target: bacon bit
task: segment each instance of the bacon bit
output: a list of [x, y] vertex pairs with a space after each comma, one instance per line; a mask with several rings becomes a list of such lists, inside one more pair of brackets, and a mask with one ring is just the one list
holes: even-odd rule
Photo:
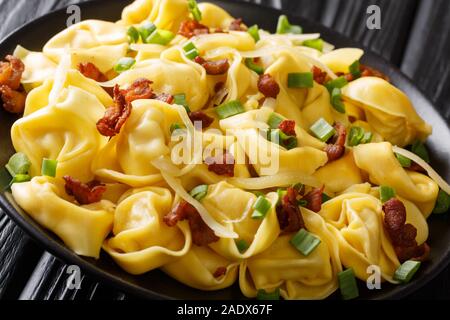
[[403, 203], [398, 198], [392, 198], [383, 204], [384, 218], [384, 225], [394, 247], [397, 256], [401, 262], [411, 259], [416, 259], [421, 261], [425, 260], [429, 253], [430, 249], [426, 243], [418, 246], [416, 240], [417, 230], [412, 224], [405, 224], [406, 220], [406, 209]]
[[70, 196], [74, 196], [77, 202], [81, 205], [85, 205], [94, 203], [99, 202], [102, 198], [103, 193], [106, 191], [106, 186], [98, 181], [95, 180], [88, 183], [87, 184], [69, 176], [64, 176], [63, 178], [65, 181], [65, 189], [66, 193]]
[[246, 27], [242, 25], [243, 23], [243, 19], [241, 18], [239, 18], [234, 20], [230, 23], [229, 30], [236, 31], [246, 31], [247, 29]]
[[20, 88], [22, 75], [25, 69], [25, 66], [21, 60], [11, 55], [7, 55], [5, 58], [6, 62], [0, 62], [0, 86], [4, 85], [8, 87], [13, 90], [17, 90]]
[[367, 76], [377, 77], [381, 78], [389, 82], [390, 82], [390, 78], [378, 70], [374, 68], [370, 67], [366, 65], [360, 64], [361, 77], [369, 77]]
[[12, 89], [6, 85], [0, 85], [0, 96], [3, 103], [3, 107], [7, 112], [17, 114], [24, 112], [26, 97], [26, 93], [23, 91], [17, 91]]
[[276, 98], [280, 91], [280, 88], [278, 84], [273, 77], [269, 74], [264, 74], [259, 77], [257, 85], [258, 89], [265, 97]]
[[296, 136], [295, 127], [295, 121], [293, 120], [283, 120], [278, 127], [282, 132], [289, 136]]
[[287, 188], [287, 192], [285, 196], [284, 195], [281, 201], [281, 204], [277, 206], [276, 210], [279, 223], [281, 230], [286, 233], [295, 232], [305, 227], [305, 225], [297, 202], [298, 192], [295, 188], [289, 187], [291, 188]]
[[214, 121], [215, 120], [211, 117], [210, 117], [203, 112], [199, 111], [195, 111], [197, 112], [193, 112], [189, 113], [189, 117], [193, 124], [194, 123], [199, 120], [202, 124], [202, 128], [206, 128], [210, 126]]
[[151, 85], [153, 82], [145, 78], [141, 78], [134, 81], [128, 88], [124, 90], [120, 90], [120, 94], [124, 96], [125, 102], [128, 104], [136, 100], [143, 99], [151, 99], [156, 97], [152, 90]]
[[329, 162], [334, 161], [340, 158], [344, 155], [345, 151], [345, 147], [346, 135], [347, 135], [345, 126], [339, 122], [334, 125], [335, 130], [336, 128], [336, 133], [332, 140], [332, 143], [327, 145], [324, 150], [327, 154]]
[[214, 278], [220, 278], [220, 277], [225, 275], [227, 271], [227, 268], [225, 267], [218, 267], [214, 273], [214, 275], [213, 273]]
[[200, 215], [196, 209], [190, 204], [183, 200], [177, 204], [175, 208], [170, 212], [163, 217], [163, 221], [170, 227], [174, 227], [179, 221], [188, 220], [191, 230], [193, 243], [198, 246], [203, 246], [218, 241], [219, 239], [214, 233], [212, 229], [210, 229], [202, 219]]
[[205, 164], [209, 165], [208, 166], [208, 170], [217, 174], [218, 175], [225, 175], [233, 178], [234, 174], [235, 160], [232, 154], [228, 153], [229, 152], [224, 152], [222, 155], [214, 157], [209, 157], [205, 159]]
[[411, 162], [411, 166], [407, 168], [404, 168], [408, 170], [417, 172], [422, 173], [426, 173], [426, 170], [418, 164], [415, 162]]
[[100, 119], [97, 123], [97, 129], [101, 135], [105, 136], [110, 137], [114, 136], [120, 132], [121, 128], [128, 118], [130, 116], [132, 107], [130, 103], [126, 103], [126, 101], [123, 92], [117, 84], [114, 88], [114, 106], [107, 108], [105, 112], [104, 117]]
[[156, 94], [158, 95], [154, 96], [154, 99], [164, 102], [168, 104], [173, 104], [174, 100], [174, 99], [173, 95], [165, 93], [160, 93], [162, 94]]
[[307, 203], [306, 208], [312, 211], [317, 213], [321, 210], [322, 202], [322, 197], [324, 189], [324, 185], [320, 188], [315, 188], [304, 196], [302, 199], [307, 201]]
[[191, 20], [189, 19], [182, 22], [179, 29], [178, 34], [188, 38], [199, 35], [204, 34], [208, 34], [209, 32], [209, 28], [195, 20]]
[[199, 56], [198, 56], [193, 60], [197, 63], [201, 65], [205, 68], [207, 74], [210, 75], [219, 75], [223, 74], [227, 72], [230, 66], [228, 59], [223, 59], [215, 61], [209, 61]]
[[81, 63], [78, 65], [78, 69], [85, 77], [89, 78], [98, 82], [104, 82], [108, 81], [108, 78], [92, 63], [88, 62], [86, 63]]
[[312, 69], [313, 77], [314, 81], [322, 85], [328, 81], [328, 74], [324, 71], [323, 71], [319, 68], [315, 66], [314, 65]]

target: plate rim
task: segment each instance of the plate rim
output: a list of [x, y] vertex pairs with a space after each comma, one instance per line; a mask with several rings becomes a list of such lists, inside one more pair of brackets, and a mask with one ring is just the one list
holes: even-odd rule
[[[93, 277], [95, 281], [104, 281], [120, 291], [125, 291], [137, 297], [148, 299], [159, 299], [176, 300], [176, 298], [163, 294], [130, 282], [100, 268], [72, 251], [63, 243], [50, 238], [37, 227], [27, 221], [25, 217], [15, 209], [3, 192], [0, 192], [0, 207], [5, 213], [10, 218], [34, 240], [39, 246], [67, 264], [72, 263], [77, 265], [84, 271]], [[433, 108], [450, 132], [450, 125], [436, 109], [435, 105], [424, 91], [413, 82], [400, 68], [362, 44], [324, 25], [281, 9], [277, 9], [260, 4], [230, 0], [210, 0], [210, 2], [218, 2], [229, 3], [249, 8], [258, 8], [277, 15], [283, 14], [305, 22], [318, 29], [325, 30], [333, 36], [347, 42], [354, 43], [355, 47], [362, 48], [366, 55], [371, 55], [391, 69], [401, 80], [420, 94], [422, 99], [428, 103]], [[450, 264], [450, 248], [442, 258], [440, 263], [433, 265], [430, 274], [404, 285], [398, 290], [392, 290], [372, 298], [369, 295], [368, 300], [397, 299], [405, 298], [412, 293], [417, 291], [430, 282]], [[62, 8], [51, 11], [16, 28], [0, 40], [0, 48], [22, 33], [26, 29], [65, 13], [70, 4]], [[90, 0], [75, 4], [81, 7], [95, 6], [105, 2], [105, 0]], [[126, 4], [131, 0], [112, 0]], [[30, 217], [39, 227], [45, 229], [34, 220]]]

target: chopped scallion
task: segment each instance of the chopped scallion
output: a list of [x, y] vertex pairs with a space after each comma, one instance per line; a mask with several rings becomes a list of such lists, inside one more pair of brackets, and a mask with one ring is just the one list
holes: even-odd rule
[[258, 25], [254, 25], [250, 27], [249, 27], [247, 31], [252, 37], [255, 41], [256, 42], [258, 42], [260, 39], [259, 33], [259, 29]]
[[278, 20], [277, 28], [276, 33], [279, 34], [289, 34], [287, 33], [294, 34], [302, 34], [303, 30], [300, 25], [291, 25], [286, 15], [281, 15]]
[[248, 243], [243, 239], [238, 239], [240, 240], [235, 240], [236, 246], [239, 252], [242, 253], [246, 251], [249, 247]]
[[183, 50], [186, 52], [188, 52], [194, 49], [197, 49], [194, 43], [193, 43], [189, 41], [190, 42], [186, 43], [183, 47]]
[[323, 40], [319, 38], [320, 39], [314, 39], [306, 40], [301, 44], [304, 46], [312, 48], [317, 50], [321, 52], [323, 51]]
[[188, 0], [188, 6], [189, 10], [191, 13], [194, 19], [194, 20], [199, 21], [202, 19], [202, 14], [199, 8], [196, 0]]
[[304, 207], [308, 206], [308, 201], [304, 199], [301, 199], [297, 201], [298, 206]]
[[384, 203], [393, 198], [396, 196], [395, 190], [392, 188], [391, 187], [382, 185], [379, 189], [380, 197], [381, 202]]
[[356, 298], [359, 296], [359, 292], [356, 280], [353, 269], [351, 268], [350, 268], [338, 273], [338, 277], [339, 285], [342, 297], [344, 300], [348, 300]]
[[430, 162], [430, 160], [428, 152], [425, 146], [421, 141], [417, 140], [418, 141], [415, 141], [411, 147], [411, 152], [412, 152], [421, 158], [426, 162]]
[[312, 125], [310, 129], [313, 134], [319, 139], [324, 142], [328, 141], [336, 132], [336, 131], [327, 121], [322, 118], [320, 118], [317, 122]]
[[439, 190], [439, 191], [435, 206], [433, 210], [433, 213], [436, 214], [440, 214], [448, 212], [450, 207], [450, 195], [448, 195], [445, 191], [441, 190]]
[[126, 71], [132, 68], [136, 62], [135, 59], [134, 59], [130, 57], [124, 57], [123, 59], [122, 57], [114, 67], [114, 71], [118, 73], [121, 73]]
[[245, 61], [245, 65], [251, 70], [255, 72], [260, 75], [264, 74], [264, 68], [261, 66], [257, 64], [253, 61], [253, 58], [246, 58]]
[[277, 205], [281, 204], [283, 198], [286, 194], [287, 193], [286, 189], [278, 188], [277, 191], [278, 198]]
[[19, 152], [10, 157], [10, 158], [8, 162], [5, 167], [8, 171], [11, 176], [13, 177], [17, 174], [27, 174], [29, 169], [31, 165], [31, 163], [28, 158], [24, 153]]
[[167, 45], [169, 43], [175, 38], [175, 34], [172, 32], [167, 30], [157, 29], [151, 35], [147, 37], [146, 42], [146, 43], [153, 44]]
[[183, 129], [183, 128], [180, 124], [176, 123], [173, 123], [170, 128], [170, 132], [172, 133], [177, 130]]
[[420, 261], [407, 260], [395, 271], [394, 275], [394, 279], [403, 283], [407, 283], [409, 282], [420, 267], [421, 263]]
[[284, 147], [289, 150], [293, 148], [297, 147], [298, 143], [297, 138], [294, 136], [289, 136], [279, 129], [273, 129], [268, 131], [268, 135], [267, 139], [272, 142], [280, 145]]
[[240, 101], [236, 100], [234, 100], [225, 103], [215, 108], [215, 110], [217, 114], [220, 119], [225, 119], [238, 114], [245, 112], [245, 110], [243, 106]]
[[350, 130], [348, 140], [348, 145], [353, 147], [358, 145], [364, 137], [364, 133], [365, 133], [363, 128], [357, 126], [353, 126]]
[[173, 96], [174, 102], [173, 102], [174, 104], [183, 106], [188, 114], [191, 112], [186, 99], [186, 95], [183, 93], [179, 94], [177, 94]]
[[313, 74], [310, 72], [307, 72], [303, 73], [289, 73], [288, 76], [288, 87], [291, 88], [312, 88], [314, 84], [313, 79]]
[[272, 113], [269, 117], [267, 124], [268, 124], [271, 129], [278, 129], [279, 127], [279, 126], [283, 120], [284, 119], [275, 113]]
[[332, 199], [333, 198], [324, 193], [322, 193], [322, 203], [324, 203]]
[[401, 166], [406, 168], [410, 167], [412, 163], [411, 159], [408, 158], [400, 154], [396, 153], [395, 154], [395, 155], [397, 159]]
[[252, 208], [254, 210], [251, 217], [254, 219], [263, 219], [272, 206], [270, 201], [268, 200], [263, 196], [259, 196], [256, 200]]
[[261, 289], [257, 291], [257, 299], [260, 300], [279, 300], [280, 298], [280, 291], [278, 287], [275, 291], [271, 292], [267, 292], [263, 289]]
[[141, 37], [143, 42], [145, 43], [147, 38], [156, 30], [156, 26], [151, 22], [149, 21], [145, 21], [138, 29], [138, 31]]
[[292, 237], [290, 241], [293, 246], [302, 254], [307, 257], [321, 242], [321, 240], [314, 235], [302, 228]]
[[44, 158], [42, 162], [42, 165], [41, 172], [43, 176], [55, 177], [56, 175], [58, 161]]
[[363, 138], [360, 143], [363, 144], [370, 143], [372, 140], [373, 136], [372, 132], [365, 132]]
[[140, 33], [139, 33], [138, 29], [133, 26], [130, 26], [127, 31], [127, 34], [129, 38], [129, 42], [132, 43], [136, 43], [138, 42], [140, 37]]
[[332, 90], [331, 97], [331, 104], [334, 108], [337, 111], [341, 113], [345, 113], [345, 106], [342, 100], [342, 96], [341, 91], [339, 88], [335, 88]]
[[359, 60], [355, 60], [349, 67], [349, 70], [352, 75], [355, 79], [360, 77], [361, 75], [360, 67], [360, 63]]
[[346, 85], [348, 84], [348, 82], [345, 77], [341, 76], [333, 80], [328, 81], [325, 85], [325, 86], [331, 94], [334, 88], [336, 88], [340, 89]]
[[190, 195], [198, 201], [201, 201], [207, 194], [208, 190], [208, 186], [206, 185], [199, 185], [190, 191]]
[[21, 183], [30, 181], [31, 180], [31, 176], [27, 174], [16, 174], [13, 178], [11, 182], [11, 184], [17, 183]]

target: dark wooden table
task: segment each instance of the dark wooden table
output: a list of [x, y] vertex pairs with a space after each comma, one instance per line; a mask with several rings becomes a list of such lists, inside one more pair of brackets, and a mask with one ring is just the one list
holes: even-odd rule
[[[250, 2], [285, 9], [289, 12], [320, 22], [358, 41], [381, 55], [399, 68], [417, 84], [435, 104], [450, 124], [450, 1], [446, 0], [255, 0]], [[67, 274], [65, 264], [44, 251], [24, 234], [4, 213], [0, 211], [0, 299], [31, 299], [42, 300], [65, 299], [85, 299], [120, 300], [133, 298], [87, 276], [83, 276], [80, 290], [66, 290]], [[87, 0], [0, 0], [0, 39], [19, 26], [50, 11]], [[423, 288], [408, 298], [413, 299], [450, 299], [450, 266]], [[368, 30], [365, 26], [367, 17], [366, 8], [373, 3], [381, 8], [382, 25], [380, 30]]]

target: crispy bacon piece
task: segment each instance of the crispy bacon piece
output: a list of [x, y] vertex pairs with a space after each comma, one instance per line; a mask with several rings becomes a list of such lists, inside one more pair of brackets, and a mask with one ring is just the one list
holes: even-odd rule
[[104, 82], [108, 81], [108, 78], [92, 63], [88, 62], [86, 63], [81, 63], [78, 65], [78, 69], [85, 77], [89, 78], [98, 82]]
[[277, 216], [281, 230], [286, 233], [295, 232], [300, 229], [305, 227], [305, 225], [297, 202], [298, 192], [295, 188], [289, 187], [291, 188], [287, 188], [287, 193], [283, 197], [280, 204], [276, 209]]
[[16, 114], [22, 113], [24, 111], [26, 98], [26, 93], [23, 91], [17, 91], [12, 89], [6, 85], [0, 85], [0, 94], [1, 100], [3, 104], [3, 108], [8, 112]]
[[345, 144], [347, 133], [346, 134], [346, 129], [344, 125], [339, 122], [335, 124], [334, 128], [336, 129], [336, 133], [334, 137], [333, 138], [332, 143], [327, 145], [324, 150], [327, 154], [329, 162], [334, 161], [340, 158], [344, 155], [345, 151]]
[[280, 88], [278, 84], [273, 77], [269, 74], [264, 74], [259, 77], [257, 85], [258, 89], [265, 97], [276, 98], [280, 91]]
[[235, 162], [234, 158], [231, 153], [225, 152], [223, 154], [215, 157], [209, 157], [205, 159], [205, 162], [208, 166], [208, 170], [217, 174], [218, 175], [225, 175], [230, 177], [234, 177], [234, 172]]
[[312, 211], [317, 213], [321, 210], [322, 202], [322, 197], [324, 189], [324, 185], [320, 188], [315, 188], [305, 195], [302, 199], [307, 201], [307, 203], [306, 208], [307, 208]]
[[23, 62], [19, 59], [11, 55], [7, 55], [4, 59], [8, 62], [0, 62], [0, 86], [4, 85], [8, 87], [13, 90], [17, 90], [20, 88], [22, 75], [25, 69]]
[[248, 29], [244, 26], [243, 25], [243, 19], [241, 18], [239, 18], [234, 20], [230, 23], [229, 30], [236, 31], [245, 31]]
[[202, 124], [202, 128], [206, 128], [210, 126], [213, 122], [215, 120], [211, 117], [210, 117], [203, 112], [201, 111], [197, 111], [189, 113], [189, 117], [193, 124], [194, 123], [199, 120]]
[[74, 196], [77, 202], [81, 205], [85, 205], [94, 203], [99, 202], [102, 198], [103, 193], [106, 191], [106, 186], [98, 181], [95, 180], [88, 183], [83, 183], [76, 179], [69, 176], [64, 176], [63, 178], [65, 181], [65, 190], [68, 195]]
[[417, 172], [422, 173], [426, 173], [426, 170], [418, 164], [415, 162], [411, 162], [411, 166], [407, 168], [404, 168], [408, 170]]
[[322, 85], [327, 82], [328, 78], [328, 76], [326, 72], [315, 66], [313, 66], [312, 70], [314, 82], [315, 80], [317, 83]]
[[289, 136], [296, 136], [295, 127], [295, 121], [293, 120], [283, 120], [278, 127], [282, 132]]
[[224, 275], [226, 274], [227, 270], [227, 268], [225, 267], [218, 267], [214, 273], [214, 275], [213, 273], [214, 278], [219, 278]]
[[131, 114], [131, 103], [126, 103], [123, 93], [117, 84], [114, 88], [114, 106], [110, 107], [106, 109], [104, 117], [100, 119], [97, 123], [97, 131], [104, 136], [110, 137], [114, 136], [120, 132], [121, 128]]
[[174, 99], [173, 95], [166, 93], [162, 93], [160, 94], [156, 94], [158, 95], [154, 96], [154, 99], [164, 102], [168, 104], [173, 104], [174, 100]]
[[198, 56], [193, 60], [197, 63], [201, 65], [205, 68], [207, 74], [210, 75], [219, 75], [223, 74], [227, 72], [230, 66], [228, 59], [224, 59], [213, 61], [206, 60], [203, 58], [199, 56]]
[[134, 81], [128, 88], [124, 90], [120, 90], [120, 95], [123, 95], [126, 103], [128, 104], [136, 100], [143, 99], [151, 99], [155, 97], [155, 95], [151, 87], [153, 82], [145, 78], [141, 78]]
[[390, 238], [397, 256], [401, 262], [411, 259], [414, 259], [422, 261], [426, 259], [430, 250], [429, 246], [425, 243], [419, 246], [416, 241], [417, 230], [412, 224], [406, 224], [406, 209], [403, 203], [398, 198], [392, 198], [383, 204], [384, 218], [384, 226]]
[[218, 241], [219, 239], [214, 233], [212, 229], [210, 229], [202, 219], [200, 215], [196, 209], [192, 205], [187, 202], [182, 200], [168, 214], [163, 217], [163, 221], [170, 227], [174, 227], [179, 221], [188, 220], [190, 226], [192, 237], [193, 243], [198, 246], [203, 246]]
[[363, 64], [360, 65], [361, 76], [364, 77], [370, 76], [377, 77], [381, 78], [389, 82], [391, 82], [390, 81], [389, 77], [384, 74], [380, 71], [376, 69]]
[[178, 34], [179, 34], [188, 38], [199, 35], [204, 34], [208, 34], [209, 32], [209, 28], [195, 20], [190, 20], [190, 19], [182, 22], [179, 29]]

